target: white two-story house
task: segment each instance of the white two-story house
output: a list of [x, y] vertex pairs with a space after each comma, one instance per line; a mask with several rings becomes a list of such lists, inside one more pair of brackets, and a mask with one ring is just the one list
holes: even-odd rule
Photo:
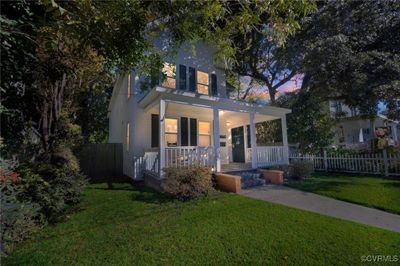
[[[286, 116], [291, 110], [229, 99], [227, 95], [224, 70], [214, 65], [215, 48], [200, 41], [193, 50], [184, 45], [174, 56], [166, 58], [162, 71], [166, 74], [166, 79], [161, 79], [151, 88], [143, 93], [140, 83], [143, 78], [138, 70], [117, 78], [109, 108], [109, 143], [123, 143], [124, 149], [123, 162], [124, 174], [134, 179], [141, 179], [144, 173], [151, 173], [162, 177], [162, 169], [169, 167], [186, 167], [192, 165], [202, 165], [211, 167], [215, 172], [243, 169], [254, 169], [258, 167], [276, 164], [288, 163], [288, 147], [286, 131]], [[257, 145], [255, 123], [275, 119], [281, 119], [282, 127], [282, 145], [270, 147], [261, 147]]]

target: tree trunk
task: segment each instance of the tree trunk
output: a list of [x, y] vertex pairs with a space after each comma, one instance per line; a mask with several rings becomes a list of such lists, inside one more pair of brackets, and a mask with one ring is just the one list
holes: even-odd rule
[[45, 151], [48, 151], [49, 145], [49, 130], [48, 111], [49, 107], [48, 103], [44, 101], [44, 102], [41, 115], [41, 133], [42, 145]]

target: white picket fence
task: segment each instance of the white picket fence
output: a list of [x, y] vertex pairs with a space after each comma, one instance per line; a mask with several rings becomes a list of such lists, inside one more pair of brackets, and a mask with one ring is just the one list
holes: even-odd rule
[[309, 154], [291, 153], [289, 156], [290, 161], [312, 161], [314, 165], [314, 170], [334, 172], [364, 173], [369, 174], [382, 174], [386, 176], [400, 176], [400, 154], [394, 155], [388, 154], [385, 149], [383, 152], [371, 154], [343, 154], [327, 153], [326, 151], [319, 155]]

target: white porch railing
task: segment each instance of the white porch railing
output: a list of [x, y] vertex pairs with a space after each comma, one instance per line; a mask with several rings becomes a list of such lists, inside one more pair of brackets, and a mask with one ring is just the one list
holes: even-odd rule
[[181, 146], [179, 147], [169, 147], [165, 148], [165, 167], [175, 167], [179, 168], [193, 166], [197, 165], [200, 166], [208, 166], [213, 167], [215, 163], [215, 156], [213, 147], [209, 146], [210, 147]]
[[283, 164], [288, 164], [289, 160], [288, 149], [288, 147], [282, 146], [257, 146], [257, 166], [260, 167], [264, 167]]
[[[178, 147], [165, 147], [165, 167], [172, 167], [181, 168], [193, 166], [202, 166], [215, 167], [215, 158], [216, 158], [213, 147], [180, 146]], [[259, 146], [257, 149], [257, 167], [263, 167], [283, 164], [287, 164], [289, 159], [288, 154], [288, 148], [283, 146]], [[159, 174], [159, 156], [158, 151], [150, 151], [145, 152], [144, 156], [135, 158], [135, 170], [138, 175], [141, 176], [144, 170], [149, 171], [155, 174]], [[248, 148], [246, 161], [251, 163], [251, 148]]]

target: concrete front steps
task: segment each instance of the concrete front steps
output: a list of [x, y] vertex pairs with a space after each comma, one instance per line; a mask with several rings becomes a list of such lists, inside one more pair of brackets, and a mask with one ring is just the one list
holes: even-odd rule
[[240, 171], [248, 170], [252, 170], [252, 164], [250, 163], [230, 163], [228, 164], [222, 164], [221, 167], [221, 172], [225, 173], [229, 172]]

